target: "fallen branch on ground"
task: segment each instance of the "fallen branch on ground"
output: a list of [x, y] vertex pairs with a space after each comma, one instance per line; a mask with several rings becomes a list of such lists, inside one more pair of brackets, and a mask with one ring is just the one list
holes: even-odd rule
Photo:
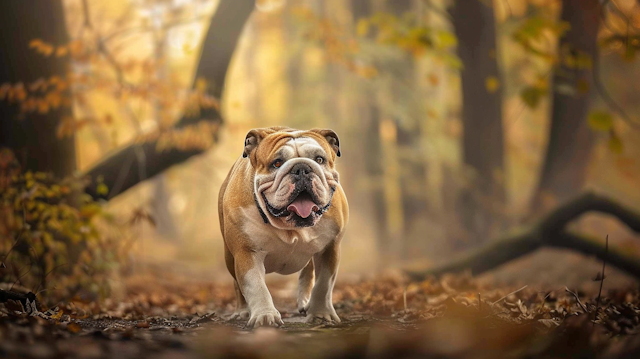
[[458, 272], [469, 270], [475, 275], [488, 271], [508, 262], [530, 253], [542, 247], [550, 247], [570, 249], [586, 255], [592, 255], [620, 269], [635, 277], [640, 279], [640, 258], [629, 256], [618, 250], [607, 248], [597, 240], [583, 234], [573, 232], [566, 229], [567, 224], [587, 212], [594, 211], [610, 215], [615, 217], [636, 233], [640, 233], [640, 214], [608, 198], [591, 192], [588, 192], [552, 211], [535, 224], [516, 231], [488, 244], [472, 253], [465, 255], [442, 266], [424, 269], [405, 269], [406, 273], [414, 280], [422, 280], [429, 276], [437, 276], [450, 272]]

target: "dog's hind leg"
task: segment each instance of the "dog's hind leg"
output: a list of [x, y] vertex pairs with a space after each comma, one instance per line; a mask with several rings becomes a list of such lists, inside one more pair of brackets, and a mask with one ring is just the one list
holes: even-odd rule
[[232, 320], [245, 320], [249, 319], [250, 315], [247, 303], [242, 293], [241, 293], [235, 273], [235, 266], [234, 259], [232, 255], [225, 244], [225, 261], [228, 269], [230, 273], [234, 279], [234, 286], [236, 297], [236, 309], [229, 319]]

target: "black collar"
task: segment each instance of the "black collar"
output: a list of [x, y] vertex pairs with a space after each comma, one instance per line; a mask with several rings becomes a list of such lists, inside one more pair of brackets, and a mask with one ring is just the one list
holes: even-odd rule
[[254, 200], [258, 209], [259, 212], [265, 224], [269, 224], [269, 222], [268, 218], [264, 212], [261, 208], [257, 199], [257, 197], [255, 193], [254, 194]]

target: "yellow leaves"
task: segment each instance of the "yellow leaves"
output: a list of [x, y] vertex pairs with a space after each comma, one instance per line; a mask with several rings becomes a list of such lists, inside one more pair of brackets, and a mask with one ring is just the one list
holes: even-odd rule
[[597, 110], [591, 112], [588, 117], [588, 123], [589, 127], [595, 131], [607, 132], [611, 130], [613, 125], [613, 119], [610, 113], [605, 111]]
[[563, 65], [570, 69], [581, 70], [587, 70], [592, 68], [592, 59], [590, 55], [583, 51], [573, 48], [569, 44], [565, 44], [560, 50]]
[[195, 47], [194, 47], [188, 43], [184, 43], [182, 46], [182, 52], [186, 55], [190, 55], [194, 53]]
[[195, 88], [196, 91], [204, 93], [205, 92], [209, 86], [209, 85], [206, 79], [200, 77], [196, 79], [194, 88]]
[[107, 185], [103, 183], [99, 183], [96, 188], [96, 193], [101, 196], [105, 196], [108, 195], [109, 191], [108, 187]]
[[368, 19], [360, 19], [357, 24], [357, 26], [356, 31], [357, 35], [362, 37], [367, 35], [369, 31], [370, 25]]
[[513, 39], [519, 44], [528, 52], [541, 58], [551, 63], [555, 63], [557, 61], [554, 48], [548, 46], [551, 42], [551, 38], [556, 38], [562, 36], [570, 27], [567, 22], [558, 22], [552, 19], [538, 15], [527, 18], [513, 33]]
[[637, 53], [640, 49], [640, 36], [628, 34], [613, 34], [600, 40], [600, 46], [608, 50], [617, 52], [625, 62], [632, 62], [636, 59]]
[[[327, 19], [319, 17], [311, 10], [307, 8], [297, 8], [293, 10], [294, 16], [304, 21], [306, 28], [304, 35], [305, 39], [318, 43], [324, 51], [324, 57], [327, 61], [343, 65], [347, 70], [366, 78], [372, 78], [378, 76], [378, 70], [371, 64], [359, 57], [360, 48], [356, 39], [350, 37], [344, 34], [344, 30]], [[364, 19], [359, 21], [357, 26], [362, 36], [366, 35], [371, 23], [369, 19]]]
[[531, 109], [535, 109], [541, 100], [547, 95], [548, 91], [548, 81], [545, 76], [539, 76], [533, 85], [527, 86], [522, 89], [520, 93], [520, 97], [523, 102]]
[[83, 206], [80, 210], [80, 215], [85, 218], [91, 218], [98, 214], [102, 212], [102, 207], [99, 205], [95, 203], [91, 203]]
[[589, 128], [594, 131], [608, 133], [608, 147], [610, 151], [616, 154], [622, 154], [624, 148], [622, 140], [616, 132], [614, 127], [613, 116], [609, 112], [601, 110], [594, 110], [589, 115], [587, 121]]
[[[39, 283], [45, 276], [52, 282], [58, 280], [60, 272], [66, 272], [61, 266], [69, 260], [69, 250], [71, 246], [81, 258], [89, 256], [89, 260], [76, 260], [74, 255], [74, 264], [83, 271], [89, 268], [94, 271], [91, 260], [100, 259], [96, 251], [90, 251], [89, 247], [99, 239], [98, 233], [92, 223], [101, 212], [101, 207], [89, 199], [74, 196], [73, 202], [80, 201], [87, 217], [81, 216], [79, 210], [66, 204], [70, 202], [70, 186], [81, 188], [82, 184], [72, 179], [67, 179], [63, 184], [47, 173], [29, 171], [22, 174], [15, 174], [2, 184], [3, 188], [0, 193], [0, 227], [3, 231], [0, 241], [0, 247], [9, 248], [16, 238], [29, 247], [29, 251], [16, 251], [12, 253], [11, 263], [19, 267], [29, 266], [29, 271], [24, 273], [21, 282], [29, 286]], [[61, 313], [51, 316], [54, 320], [60, 318]], [[101, 246], [100, 251], [110, 250]], [[74, 245], [81, 242], [82, 246]]]
[[521, 100], [531, 109], [535, 109], [543, 97], [547, 93], [534, 86], [527, 86], [521, 90], [520, 95]]
[[494, 76], [490, 76], [485, 79], [485, 87], [489, 93], [493, 94], [494, 93], [500, 88], [500, 82], [498, 78]]
[[608, 146], [611, 151], [616, 154], [622, 154], [623, 152], [624, 147], [622, 141], [619, 136], [614, 132], [616, 131], [611, 131], [609, 137]]
[[439, 31], [437, 32], [436, 33], [436, 39], [439, 45], [439, 47], [443, 49], [450, 48], [457, 46], [458, 40], [457, 42], [457, 37], [452, 33], [448, 31]]
[[399, 17], [386, 13], [377, 13], [369, 18], [360, 20], [357, 26], [357, 32], [358, 36], [364, 36], [369, 34], [371, 29], [375, 29], [376, 39], [377, 43], [394, 46], [416, 57], [423, 56], [427, 51], [432, 51], [436, 54], [443, 50], [449, 50], [457, 45], [457, 39], [455, 35], [449, 31], [436, 29], [422, 25], [416, 20], [415, 16], [409, 16]]

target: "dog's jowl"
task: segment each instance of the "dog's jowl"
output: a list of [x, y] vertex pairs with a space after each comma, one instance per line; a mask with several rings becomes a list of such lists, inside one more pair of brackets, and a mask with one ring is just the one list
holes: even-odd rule
[[336, 158], [340, 156], [340, 142], [335, 132], [327, 129], [315, 129], [304, 131], [281, 127], [252, 129], [245, 138], [243, 154], [234, 164], [220, 190], [219, 199], [220, 224], [224, 240], [226, 265], [235, 280], [237, 306], [233, 319], [248, 319], [248, 327], [283, 325], [280, 313], [275, 307], [265, 282], [265, 274], [270, 273], [291, 274], [299, 272], [298, 309], [310, 321], [319, 318], [329, 321], [340, 322], [332, 303], [332, 292], [338, 269], [340, 244], [348, 218], [348, 205], [335, 168]]

